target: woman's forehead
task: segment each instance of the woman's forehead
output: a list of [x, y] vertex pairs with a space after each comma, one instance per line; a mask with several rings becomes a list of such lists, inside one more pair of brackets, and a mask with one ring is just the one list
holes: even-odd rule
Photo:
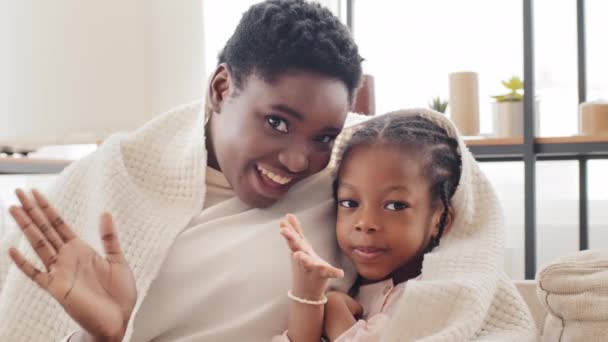
[[272, 110], [291, 116], [301, 122], [320, 121], [326, 125], [341, 129], [347, 114], [349, 106], [347, 88], [341, 81], [318, 74], [312, 73], [298, 72], [300, 73], [287, 73], [268, 81], [254, 75], [250, 76], [244, 86], [241, 94], [249, 100], [253, 106], [265, 111]]

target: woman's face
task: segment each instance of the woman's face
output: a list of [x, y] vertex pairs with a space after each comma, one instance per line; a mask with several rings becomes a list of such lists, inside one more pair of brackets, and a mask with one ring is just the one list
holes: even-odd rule
[[344, 82], [320, 74], [302, 71], [284, 72], [268, 82], [253, 74], [243, 81], [241, 89], [237, 89], [226, 67], [220, 64], [210, 84], [210, 102], [213, 110], [208, 129], [209, 166], [220, 169], [228, 180], [238, 197], [244, 202], [254, 207], [268, 207], [285, 195], [290, 188], [299, 181], [324, 169], [329, 161], [334, 140], [341, 131], [349, 107], [348, 92]]

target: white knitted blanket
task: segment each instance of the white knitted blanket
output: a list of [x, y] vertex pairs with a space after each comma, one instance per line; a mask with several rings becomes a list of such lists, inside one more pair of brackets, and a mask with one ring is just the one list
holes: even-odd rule
[[[47, 194], [67, 221], [80, 230], [79, 235], [101, 251], [96, 228], [100, 212], [106, 210], [114, 214], [123, 248], [133, 270], [139, 293], [138, 308], [176, 236], [203, 207], [206, 157], [204, 138], [204, 115], [199, 104], [192, 104], [165, 114], [131, 134], [116, 135], [110, 138], [92, 155], [72, 165], [61, 174]], [[536, 339], [536, 332], [532, 318], [523, 301], [501, 267], [503, 263], [503, 231], [501, 211], [492, 188], [461, 140], [463, 167], [461, 183], [453, 200], [456, 216], [452, 231], [442, 239], [440, 247], [425, 257], [422, 280], [410, 282], [386, 336], [385, 341], [411, 341], [421, 339], [425, 341], [527, 341]], [[14, 241], [3, 240], [0, 244], [0, 341], [55, 341], [77, 328], [53, 299], [28, 280], [14, 267], [8, 268], [7, 246]], [[455, 128], [446, 118], [429, 110], [405, 111], [404, 115], [422, 113], [442, 125], [453, 135], [457, 135]], [[22, 241], [19, 246], [30, 260], [35, 260], [33, 251]], [[130, 324], [124, 341], [129, 341], [133, 328]]]
[[[440, 113], [425, 109], [400, 110], [398, 115], [421, 115], [440, 125], [453, 137], [457, 137], [462, 160], [462, 174], [460, 182], [452, 201], [455, 211], [455, 218], [451, 231], [441, 238], [440, 246], [431, 253], [425, 255], [421, 280], [410, 281], [383, 340], [388, 342], [423, 341], [538, 341], [535, 324], [526, 304], [503, 269], [504, 233], [502, 210], [493, 188], [459, 135], [453, 123]], [[348, 134], [353, 131], [349, 128], [341, 137], [342, 143], [348, 139]], [[339, 160], [341, 152], [338, 148], [334, 157]], [[362, 120], [353, 116], [351, 120]]]
[[[67, 221], [80, 230], [79, 235], [101, 251], [97, 229], [100, 213], [105, 209], [114, 215], [122, 247], [133, 271], [139, 293], [138, 307], [141, 302], [176, 236], [203, 207], [206, 159], [204, 139], [204, 117], [201, 104], [195, 103], [165, 114], [150, 122], [134, 133], [113, 135], [93, 154], [71, 165], [53, 183], [47, 195]], [[4, 241], [0, 247], [0, 341], [56, 341], [65, 336], [76, 327], [58, 304], [13, 266], [6, 275], [8, 261], [6, 250], [9, 241]], [[37, 260], [31, 248], [23, 240], [19, 246], [30, 260]], [[124, 340], [128, 340], [132, 330], [131, 323]]]

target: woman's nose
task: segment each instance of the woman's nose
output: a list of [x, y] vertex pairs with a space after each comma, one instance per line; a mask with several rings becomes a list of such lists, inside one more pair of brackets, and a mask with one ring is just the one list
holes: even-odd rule
[[299, 146], [289, 149], [285, 150], [279, 154], [279, 162], [287, 168], [290, 172], [295, 173], [299, 173], [303, 172], [307, 170], [309, 166], [309, 157], [305, 147]]

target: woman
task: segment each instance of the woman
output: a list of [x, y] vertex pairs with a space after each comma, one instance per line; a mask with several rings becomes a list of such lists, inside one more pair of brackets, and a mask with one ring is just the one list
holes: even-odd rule
[[[185, 106], [159, 117], [132, 134], [111, 136], [96, 152], [66, 169], [47, 193], [56, 212], [40, 194], [32, 197], [18, 191], [22, 205], [10, 210], [27, 238], [10, 252], [11, 259], [20, 267], [7, 270], [7, 248], [16, 241], [3, 241], [0, 259], [0, 340], [21, 341], [56, 340], [78, 328], [65, 311], [84, 329], [71, 336], [70, 341], [89, 340], [173, 341], [178, 340], [217, 341], [265, 341], [286, 327], [287, 297], [283, 295], [290, 286], [290, 262], [284, 257], [288, 252], [277, 233], [279, 219], [287, 212], [295, 212], [310, 230], [307, 235], [327, 260], [335, 261], [334, 226], [330, 177], [323, 170], [329, 162], [333, 140], [340, 132], [361, 76], [361, 58], [347, 29], [325, 8], [300, 0], [270, 0], [253, 6], [246, 12], [219, 57], [219, 64], [207, 88], [209, 117], [199, 104]], [[97, 231], [99, 213], [105, 211], [112, 215], [103, 215]]]

